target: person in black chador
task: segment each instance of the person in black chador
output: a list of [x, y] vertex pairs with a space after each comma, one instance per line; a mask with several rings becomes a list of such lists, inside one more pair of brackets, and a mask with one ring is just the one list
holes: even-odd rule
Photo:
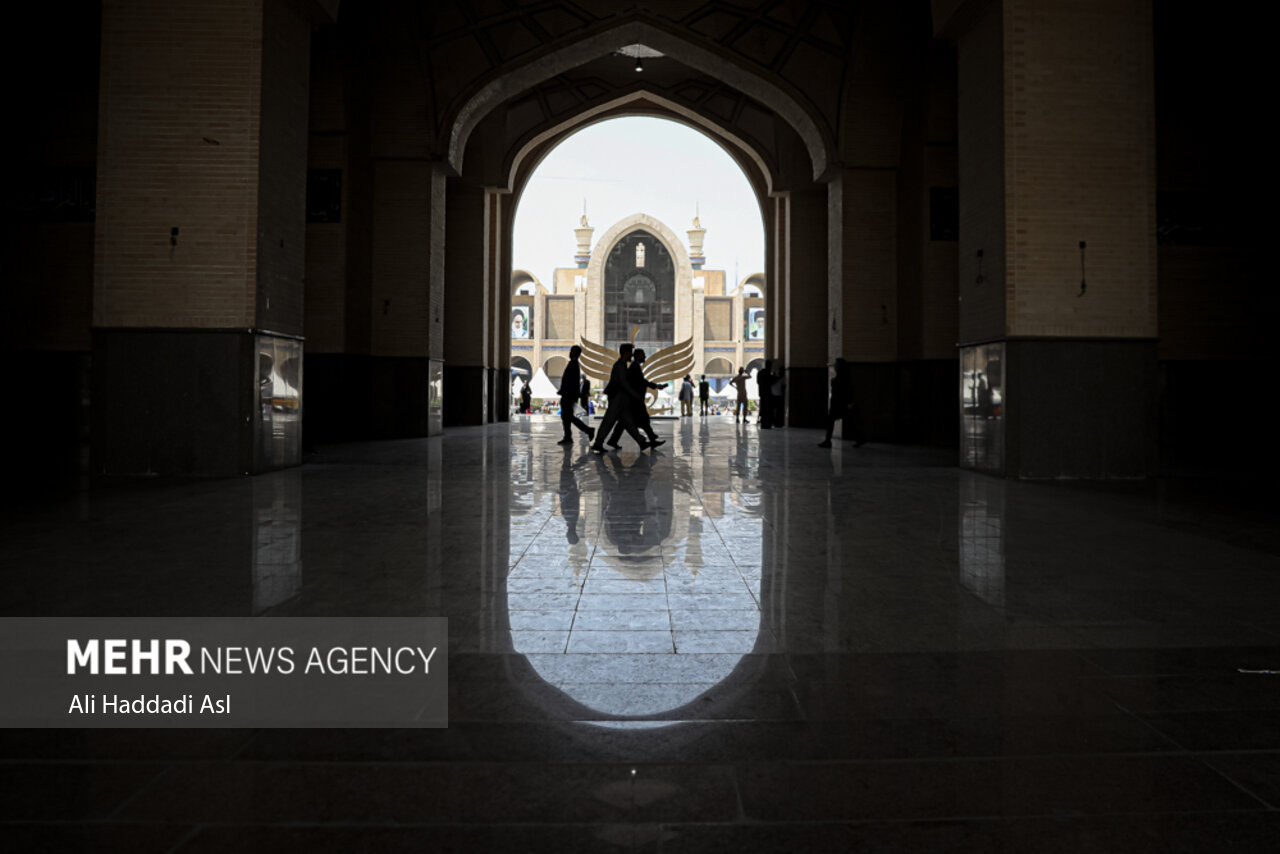
[[756, 377], [759, 394], [758, 411], [758, 425], [763, 429], [770, 429], [772, 425], [773, 410], [774, 408], [772, 395], [773, 375], [773, 362], [770, 360], [765, 362], [765, 366], [757, 370]]
[[[631, 364], [627, 369], [626, 376], [628, 386], [638, 393], [638, 397], [631, 400], [632, 418], [636, 428], [646, 433], [649, 438], [648, 446], [637, 438], [641, 450], [664, 444], [665, 440], [658, 438], [652, 427], [652, 423], [644, 399], [646, 389], [659, 389], [666, 388], [668, 384], [659, 384], [651, 382], [644, 376], [643, 366], [646, 356], [644, 349], [637, 349], [633, 352]], [[620, 447], [620, 440], [624, 424], [619, 422], [608, 441], [609, 445], [615, 449]]]
[[843, 358], [836, 358], [835, 363], [835, 373], [831, 381], [830, 405], [825, 438], [818, 447], [830, 448], [835, 423], [838, 419], [843, 421], [845, 438], [854, 441], [855, 447], [859, 447], [864, 443], [858, 424], [858, 407], [853, 396], [852, 381], [848, 363]]
[[709, 414], [710, 385], [705, 375], [701, 375], [700, 381], [698, 385], [698, 390], [700, 405], [700, 415], [705, 416]]
[[573, 444], [571, 426], [575, 425], [587, 435], [589, 440], [594, 440], [595, 431], [575, 415], [574, 408], [579, 399], [583, 396], [580, 364], [579, 359], [582, 351], [580, 346], [574, 345], [570, 351], [568, 364], [562, 376], [559, 391], [561, 410], [561, 418], [564, 430], [564, 437], [558, 444]]
[[526, 414], [531, 413], [531, 406], [532, 398], [531, 389], [527, 380], [523, 382], [520, 392], [520, 412]]
[[637, 399], [644, 400], [639, 392], [631, 388], [627, 379], [627, 365], [632, 355], [633, 345], [625, 343], [619, 346], [620, 357], [612, 367], [609, 381], [603, 390], [608, 400], [606, 412], [592, 445], [592, 452], [599, 454], [604, 453], [603, 441], [615, 424], [620, 424], [644, 450], [647, 445], [638, 432], [633, 417], [632, 402]]
[[774, 360], [771, 378], [771, 398], [773, 406], [771, 421], [772, 426], [780, 428], [785, 425], [785, 393], [786, 383], [785, 368], [780, 360]]

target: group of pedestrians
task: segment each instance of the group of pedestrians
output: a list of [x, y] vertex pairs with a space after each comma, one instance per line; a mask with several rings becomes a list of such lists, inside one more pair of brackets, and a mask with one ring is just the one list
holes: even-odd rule
[[[623, 431], [629, 435], [642, 451], [666, 443], [654, 431], [645, 398], [649, 389], [663, 389], [668, 385], [651, 382], [644, 374], [645, 351], [625, 342], [619, 348], [619, 357], [612, 367], [609, 381], [604, 390], [608, 405], [600, 427], [595, 430], [576, 416], [575, 405], [580, 403], [585, 410], [589, 407], [590, 383], [582, 377], [580, 364], [581, 346], [571, 347], [568, 364], [562, 376], [559, 391], [564, 438], [557, 444], [572, 444], [572, 428], [576, 427], [588, 436], [593, 453], [604, 454], [606, 445], [618, 450]], [[830, 448], [836, 421], [844, 422], [846, 436], [858, 447], [864, 443], [858, 424], [858, 409], [853, 395], [849, 363], [837, 357], [831, 385], [825, 437], [819, 447]], [[763, 430], [783, 425], [783, 404], [785, 392], [785, 372], [772, 360], [756, 376], [760, 392], [759, 423]], [[741, 368], [730, 381], [737, 391], [733, 421], [746, 423], [748, 405], [746, 368]], [[682, 417], [691, 416], [694, 388], [691, 376], [685, 375], [678, 394]], [[711, 388], [703, 374], [697, 388], [701, 415], [707, 415]]]
[[[605, 442], [613, 449], [619, 448], [621, 436], [624, 431], [635, 441], [641, 451], [666, 443], [654, 431], [645, 398], [648, 390], [666, 388], [667, 384], [652, 383], [644, 375], [643, 366], [646, 356], [645, 351], [625, 342], [619, 348], [619, 358], [613, 365], [609, 381], [604, 390], [608, 402], [606, 412], [592, 445], [592, 451], [597, 454], [603, 454]], [[641, 436], [641, 432], [647, 435], [647, 440]]]
[[576, 427], [588, 436], [595, 454], [604, 453], [605, 444], [617, 450], [624, 431], [634, 439], [641, 450], [656, 447], [665, 443], [654, 431], [645, 400], [647, 390], [667, 388], [666, 384], [653, 383], [645, 377], [643, 367], [646, 356], [644, 349], [634, 349], [632, 344], [623, 344], [619, 349], [620, 358], [613, 365], [609, 380], [604, 389], [608, 405], [600, 427], [595, 430], [576, 416], [575, 405], [580, 403], [586, 410], [590, 394], [589, 382], [583, 380], [580, 367], [581, 346], [575, 345], [571, 348], [568, 364], [562, 376], [559, 392], [564, 435], [558, 444], [572, 444], [572, 428]]

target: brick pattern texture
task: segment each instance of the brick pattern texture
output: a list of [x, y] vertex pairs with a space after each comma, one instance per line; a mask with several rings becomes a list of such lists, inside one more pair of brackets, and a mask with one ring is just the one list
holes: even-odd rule
[[[1005, 305], [1005, 257], [1003, 44], [1002, 21], [999, 6], [994, 4], [984, 18], [958, 40], [958, 108], [959, 232], [958, 272], [959, 282], [959, 344], [1002, 338], [1006, 334]], [[980, 263], [976, 256], [980, 249], [984, 253]]]
[[[1156, 276], [1154, 108], [1150, 0], [1005, 0], [1003, 11], [1004, 44], [1005, 148], [1008, 334], [1022, 336], [1154, 337], [1157, 333]], [[1085, 272], [1089, 286], [1081, 297], [1080, 240], [1087, 241]]]
[[303, 224], [310, 28], [280, 0], [232, 0], [215, 4], [177, 4], [146, 0], [124, 0], [103, 5], [93, 319], [101, 327], [260, 328], [295, 334], [302, 333]]
[[[104, 4], [101, 73], [94, 301], [94, 324], [109, 327], [249, 328], [255, 324], [256, 290], [263, 16], [262, 0], [230, 0], [215, 4], [170, 3], [163, 0], [122, 0]], [[179, 228], [176, 246], [170, 246], [171, 228]]]
[[839, 208], [830, 211], [831, 238], [828, 250], [832, 265], [830, 275], [840, 283], [841, 354], [850, 361], [893, 361], [897, 356], [898, 337], [897, 272], [897, 171], [888, 169], [847, 169], [830, 184], [830, 194], [838, 196]]

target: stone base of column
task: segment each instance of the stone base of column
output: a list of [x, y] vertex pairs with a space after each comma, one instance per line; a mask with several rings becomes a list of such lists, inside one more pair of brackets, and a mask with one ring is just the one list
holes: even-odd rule
[[825, 367], [803, 367], [789, 366], [786, 373], [787, 387], [786, 422], [788, 427], [811, 428], [825, 428], [828, 408], [829, 390], [829, 370]]
[[307, 357], [308, 399], [304, 434], [309, 447], [326, 442], [425, 437], [441, 434], [443, 427], [443, 362], [424, 357], [378, 357], [360, 354], [316, 354]]
[[861, 435], [868, 441], [928, 445], [938, 447], [956, 447], [957, 427], [954, 407], [958, 370], [956, 360], [939, 359], [886, 362], [853, 362], [850, 366], [854, 395], [859, 406]]
[[467, 426], [488, 424], [490, 400], [489, 386], [491, 370], [483, 366], [446, 365], [444, 367], [444, 382], [447, 392], [444, 410], [444, 426]]
[[378, 439], [425, 437], [438, 435], [443, 432], [443, 360], [420, 357], [371, 357], [371, 438]]
[[309, 449], [323, 443], [369, 439], [372, 433], [370, 388], [371, 384], [372, 358], [367, 355], [332, 353], [308, 354], [304, 360], [307, 383], [307, 403], [304, 416], [304, 442]]
[[1017, 339], [961, 348], [962, 376], [961, 409], [961, 465], [1024, 479], [1092, 479], [1141, 478], [1156, 474], [1158, 462], [1157, 368], [1155, 341], [1145, 340]]
[[231, 476], [254, 474], [301, 463], [303, 346], [301, 340], [243, 330], [99, 330], [93, 332], [91, 471], [96, 474], [119, 475], [165, 474], [170, 475]]
[[488, 412], [490, 423], [505, 423], [510, 421], [512, 405], [510, 392], [512, 381], [512, 375], [507, 369], [491, 368], [488, 388], [490, 396], [489, 408]]
[[6, 371], [6, 396], [9, 401], [7, 424], [14, 441], [10, 444], [11, 454], [6, 468], [13, 483], [22, 488], [7, 491], [0, 504], [26, 502], [33, 494], [58, 493], [84, 471], [89, 431], [89, 402], [90, 352], [83, 351], [5, 350], [3, 354]]

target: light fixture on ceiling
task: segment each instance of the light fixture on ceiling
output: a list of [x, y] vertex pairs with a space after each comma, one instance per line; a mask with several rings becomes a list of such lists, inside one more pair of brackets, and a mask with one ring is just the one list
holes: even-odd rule
[[644, 71], [643, 60], [655, 58], [663, 56], [662, 53], [642, 44], [637, 43], [624, 46], [614, 51], [614, 55], [624, 56], [635, 60], [634, 69], [637, 73]]

